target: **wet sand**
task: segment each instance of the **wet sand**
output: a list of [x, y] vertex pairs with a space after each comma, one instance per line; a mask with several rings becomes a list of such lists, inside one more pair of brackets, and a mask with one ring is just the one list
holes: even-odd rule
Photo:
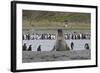
[[22, 54], [22, 63], [26, 63], [37, 62], [42, 62], [55, 61], [66, 61], [71, 60], [69, 61], [74, 60], [86, 60], [91, 59], [91, 50], [72, 50], [68, 51], [51, 51], [53, 52], [43, 51], [39, 52], [33, 51], [23, 51]]

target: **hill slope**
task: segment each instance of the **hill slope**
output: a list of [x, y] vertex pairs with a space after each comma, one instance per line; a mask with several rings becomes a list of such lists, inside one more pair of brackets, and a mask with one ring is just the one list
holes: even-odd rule
[[27, 10], [23, 10], [23, 27], [60, 27], [64, 26], [66, 22], [71, 25], [68, 26], [72, 27], [76, 26], [79, 27], [77, 26], [82, 27], [86, 27], [90, 28], [90, 18], [91, 18], [89, 13], [75, 13], [69, 12], [71, 13], [67, 12], [60, 12], [46, 11], [37, 11]]

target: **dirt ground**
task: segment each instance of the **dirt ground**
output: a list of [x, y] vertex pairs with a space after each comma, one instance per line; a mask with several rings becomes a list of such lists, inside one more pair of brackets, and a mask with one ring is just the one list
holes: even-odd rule
[[44, 51], [41, 52], [37, 51], [39, 52], [33, 51], [23, 51], [22, 54], [22, 63], [26, 63], [37, 62], [42, 62], [55, 61], [62, 61], [75, 60], [84, 60], [91, 59], [91, 50], [72, 50], [68, 51], [54, 51], [50, 52]]

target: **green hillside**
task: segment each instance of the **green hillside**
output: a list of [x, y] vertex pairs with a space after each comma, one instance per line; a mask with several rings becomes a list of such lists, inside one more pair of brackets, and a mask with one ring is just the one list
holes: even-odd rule
[[66, 21], [68, 25], [69, 26], [66, 28], [71, 29], [78, 29], [76, 28], [83, 29], [81, 28], [86, 29], [90, 29], [90, 18], [91, 18], [89, 13], [79, 13], [65, 12], [61, 12], [47, 11], [37, 11], [27, 10], [23, 10], [23, 29], [32, 27], [33, 28], [38, 27], [36, 28], [41, 27], [47, 27], [47, 28], [51, 27], [55, 28], [53, 27], [61, 27], [65, 28], [67, 27], [63, 27], [66, 25]]

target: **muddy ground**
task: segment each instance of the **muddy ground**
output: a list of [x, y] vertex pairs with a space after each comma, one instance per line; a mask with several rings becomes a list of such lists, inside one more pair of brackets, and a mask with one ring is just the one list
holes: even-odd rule
[[22, 54], [22, 63], [26, 63], [35, 62], [42, 62], [55, 61], [62, 61], [75, 60], [84, 60], [91, 59], [91, 51], [89, 50], [71, 50], [69, 51], [54, 51], [50, 52], [46, 51], [39, 52], [38, 50], [38, 52], [34, 51], [23, 51]]

